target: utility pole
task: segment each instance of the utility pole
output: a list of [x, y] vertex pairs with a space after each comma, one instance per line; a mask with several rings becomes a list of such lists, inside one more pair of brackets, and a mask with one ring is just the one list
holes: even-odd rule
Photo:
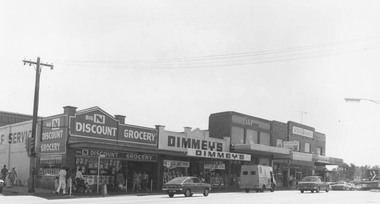
[[29, 64], [29, 66], [34, 65], [36, 65], [35, 90], [34, 95], [33, 118], [32, 125], [32, 134], [30, 139], [29, 137], [29, 142], [30, 146], [28, 147], [30, 152], [30, 167], [29, 176], [30, 180], [29, 185], [29, 191], [27, 192], [34, 193], [35, 191], [35, 178], [34, 180], [35, 175], [36, 151], [35, 144], [36, 138], [37, 124], [38, 114], [39, 92], [40, 79], [41, 67], [42, 66], [51, 67], [49, 68], [53, 69], [53, 65], [51, 64], [45, 64], [40, 62], [40, 57], [37, 57], [37, 61], [35, 62], [34, 62], [30, 60], [23, 60], [24, 65]]

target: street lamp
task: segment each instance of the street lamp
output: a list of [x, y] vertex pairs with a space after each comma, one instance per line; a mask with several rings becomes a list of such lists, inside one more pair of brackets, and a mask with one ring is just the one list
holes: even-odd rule
[[106, 156], [102, 154], [101, 153], [98, 157], [98, 167], [97, 182], [97, 194], [99, 194], [99, 185], [100, 179], [99, 181], [100, 173], [100, 158], [104, 158]]
[[377, 104], [380, 105], [380, 101], [379, 100], [375, 100], [362, 98], [345, 98], [343, 99], [347, 102], [356, 102], [365, 101], [369, 101]]

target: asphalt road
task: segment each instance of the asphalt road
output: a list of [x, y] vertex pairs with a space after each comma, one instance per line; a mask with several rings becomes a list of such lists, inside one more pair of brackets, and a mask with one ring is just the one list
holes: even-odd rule
[[222, 204], [226, 203], [231, 204], [277, 204], [281, 203], [286, 204], [342, 204], [369, 204], [380, 203], [380, 192], [360, 191], [335, 191], [315, 193], [306, 192], [302, 194], [298, 191], [278, 191], [273, 193], [269, 192], [259, 193], [254, 192], [248, 193], [243, 192], [225, 193], [212, 193], [207, 197], [205, 197], [201, 194], [196, 194], [191, 197], [185, 197], [182, 195], [176, 195], [172, 198], [170, 198], [166, 195], [153, 195], [143, 196], [129, 195], [111, 196], [92, 198], [76, 198], [56, 199], [52, 200], [28, 195], [26, 196], [4, 196], [0, 195], [0, 203], [20, 204], [39, 203], [37, 204], [50, 203], [56, 203], [63, 204], [67, 203], [88, 204], [110, 204], [129, 203], [136, 204], [174, 204], [178, 203], [183, 204], [215, 204], [213, 203]]

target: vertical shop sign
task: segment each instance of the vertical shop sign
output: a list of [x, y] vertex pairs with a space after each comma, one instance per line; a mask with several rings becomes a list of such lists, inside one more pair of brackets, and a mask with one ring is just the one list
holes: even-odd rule
[[79, 112], [73, 117], [70, 118], [70, 127], [71, 135], [70, 140], [101, 140], [108, 143], [116, 143], [118, 131], [117, 132], [118, 122], [113, 117], [97, 107], [89, 109]]
[[66, 142], [68, 125], [67, 124], [67, 116], [63, 115], [62, 116], [46, 118], [41, 121], [41, 125], [40, 128], [41, 130], [41, 134], [37, 143], [38, 147], [37, 149], [41, 154], [64, 153], [66, 152]]

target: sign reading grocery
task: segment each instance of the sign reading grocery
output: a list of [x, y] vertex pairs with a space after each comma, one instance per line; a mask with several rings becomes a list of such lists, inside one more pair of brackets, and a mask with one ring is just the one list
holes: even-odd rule
[[80, 112], [78, 112], [75, 116], [70, 118], [70, 126], [71, 136], [84, 139], [97, 139], [107, 141], [116, 142], [117, 133], [117, 121], [111, 116], [97, 107], [87, 110]]
[[119, 142], [138, 143], [140, 144], [157, 145], [158, 141], [158, 134], [156, 129], [152, 129], [135, 126], [129, 125], [119, 125], [118, 138]]
[[88, 149], [77, 149], [75, 153], [75, 154], [79, 156], [92, 157], [100, 157], [98, 156], [103, 155], [107, 158], [115, 158], [127, 160], [132, 161], [155, 161], [159, 160], [157, 155], [141, 153], [129, 152], [123, 152], [107, 151]]
[[219, 152], [206, 150], [192, 149], [188, 149], [187, 151], [187, 155], [190, 156], [200, 157], [218, 159], [234, 160], [243, 161], [250, 161], [251, 159], [251, 155], [245, 154], [236, 153], [226, 152]]
[[45, 118], [45, 119], [41, 121], [41, 137], [39, 141], [37, 143], [38, 146], [37, 151], [41, 151], [41, 154], [48, 153], [63, 153], [66, 151], [66, 147], [67, 127], [68, 129], [67, 122], [67, 116], [63, 115], [63, 116], [54, 117], [50, 118]]

